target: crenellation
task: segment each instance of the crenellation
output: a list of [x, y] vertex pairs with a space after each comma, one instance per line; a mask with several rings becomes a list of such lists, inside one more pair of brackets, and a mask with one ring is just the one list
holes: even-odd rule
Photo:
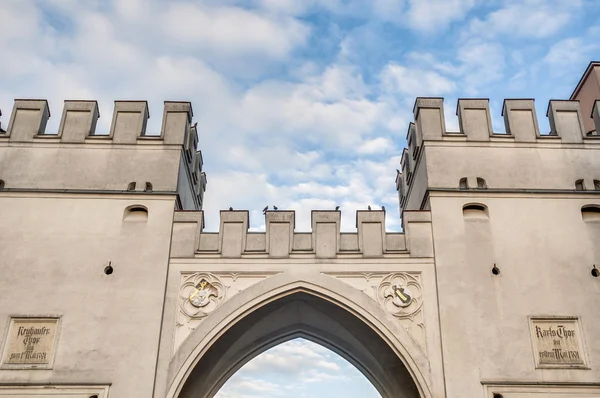
[[[166, 102], [165, 106], [162, 135], [146, 135], [146, 129], [149, 112], [147, 101], [115, 101], [109, 134], [96, 134], [97, 121], [100, 116], [98, 102], [91, 100], [68, 100], [64, 102], [60, 124], [57, 134], [44, 134], [50, 111], [47, 100], [15, 100], [7, 132], [0, 136], [0, 160], [9, 159], [3, 167], [3, 177], [10, 182], [10, 190], [20, 190], [24, 189], [127, 192], [150, 194], [177, 194], [177, 208], [188, 210], [201, 209], [206, 185], [206, 176], [202, 171], [202, 154], [196, 149], [198, 141], [195, 126], [190, 126], [192, 112], [190, 102]], [[128, 189], [130, 183], [136, 183], [135, 189]], [[31, 143], [31, 145], [12, 145], [15, 143]], [[120, 150], [114, 151], [116, 145]]]
[[416, 128], [415, 123], [411, 122], [409, 125], [406, 137], [407, 142], [408, 146], [408, 150], [409, 150], [413, 160], [417, 158], [422, 142], [422, 138], [419, 142], [417, 139]]
[[110, 132], [110, 135], [113, 139], [113, 143], [118, 144], [135, 144], [138, 138], [146, 135], [146, 131], [147, 121], [150, 116], [149, 113], [147, 101], [115, 101], [113, 116]]
[[162, 126], [162, 134], [165, 144], [183, 144], [186, 151], [189, 150], [189, 134], [191, 134], [191, 123], [193, 115], [192, 107], [190, 102], [165, 101]]
[[514, 136], [516, 142], [535, 142], [540, 135], [537, 117], [533, 99], [505, 99], [503, 104], [502, 115], [504, 119], [507, 134]]
[[456, 113], [457, 114], [461, 133], [467, 136], [467, 141], [489, 141], [492, 134], [493, 134], [491, 118], [489, 107], [489, 99], [458, 99]]
[[548, 117], [551, 129], [550, 136], [559, 137], [564, 143], [579, 143], [583, 142], [584, 132], [583, 118], [582, 118], [579, 101], [565, 100], [550, 100], [548, 106], [546, 116]]
[[405, 180], [406, 185], [409, 185], [411, 183], [413, 172], [413, 168], [411, 160], [408, 149], [405, 148], [402, 153], [400, 163], [401, 161], [401, 164], [402, 174]]
[[[414, 105], [415, 122], [410, 122], [406, 136], [408, 155], [406, 159], [417, 160], [423, 141], [463, 141], [461, 140], [480, 142], [507, 142], [508, 140], [516, 142], [548, 142], [581, 143], [580, 138], [593, 138], [596, 132], [585, 134], [584, 121], [579, 102], [575, 100], [549, 100], [547, 116], [551, 126], [550, 134], [541, 134], [533, 99], [504, 99], [501, 114], [504, 120], [506, 133], [494, 133], [493, 128], [488, 98], [462, 98], [457, 101], [456, 110], [460, 131], [459, 133], [445, 131], [443, 98], [418, 97]], [[600, 125], [600, 112], [596, 117]], [[413, 166], [410, 171], [415, 171]], [[597, 111], [594, 106], [593, 112]]]
[[193, 114], [190, 102], [165, 101], [161, 134], [157, 135], [150, 135], [146, 133], [147, 123], [150, 115], [147, 101], [118, 100], [114, 102], [114, 108], [110, 130], [108, 134], [97, 134], [96, 129], [97, 121], [100, 116], [98, 102], [94, 100], [65, 100], [58, 132], [54, 134], [45, 134], [47, 122], [51, 114], [47, 100], [43, 99], [16, 99], [14, 105], [6, 133], [1, 135], [0, 139], [7, 139], [11, 142], [31, 142], [37, 139], [43, 138], [45, 142], [58, 142], [73, 144], [81, 143], [106, 144], [121, 144], [168, 145], [172, 144], [181, 145], [190, 153], [186, 155], [189, 163], [194, 163], [194, 153], [197, 149], [198, 141], [196, 126], [191, 125]]
[[47, 100], [30, 99], [17, 99], [14, 104], [6, 135], [2, 137], [8, 137], [13, 142], [32, 142], [35, 135], [44, 135], [47, 123], [51, 115]]
[[246, 250], [246, 240], [249, 223], [249, 212], [245, 210], [236, 210], [230, 211], [222, 210], [220, 213], [220, 231], [223, 231], [219, 235], [219, 246], [222, 256], [227, 257], [240, 257]]
[[206, 172], [201, 172], [200, 175], [199, 182], [196, 187], [197, 191], [197, 195], [200, 206], [202, 208], [204, 194], [206, 190], [207, 182]]
[[97, 121], [100, 116], [97, 101], [65, 100], [61, 119], [58, 132], [61, 142], [70, 143], [83, 143], [87, 137], [95, 134]]
[[[341, 255], [369, 257], [381, 257], [388, 254], [412, 254], [408, 249], [408, 242], [406, 233], [385, 231], [385, 210], [360, 210], [356, 212], [357, 232], [340, 232], [341, 212], [337, 210], [315, 210], [311, 211], [312, 230], [308, 232], [294, 232], [295, 211], [275, 210], [267, 211], [265, 215], [266, 230], [262, 232], [249, 231], [249, 210], [221, 210], [220, 215], [220, 227], [218, 232], [204, 232], [204, 213], [200, 211], [176, 211], [173, 235], [174, 258], [191, 257], [193, 253], [213, 254], [222, 258], [239, 258], [249, 255], [265, 255], [271, 258], [287, 258], [293, 255], [308, 255], [323, 259], [334, 259]], [[419, 257], [426, 256], [422, 244], [427, 227], [413, 227], [411, 228], [419, 234], [414, 238]], [[407, 222], [427, 223], [430, 218], [413, 216]]]
[[293, 247], [293, 243], [295, 223], [295, 211], [274, 211], [268, 210], [265, 215], [266, 235], [266, 247], [270, 257], [287, 257], [291, 252]]
[[201, 237], [202, 231], [204, 227], [204, 215], [203, 211], [178, 211], [174, 213], [173, 225], [173, 229], [171, 237], [171, 252], [170, 256], [173, 258], [188, 257], [193, 257], [194, 253], [200, 249]]
[[[427, 210], [431, 190], [517, 190], [573, 190], [573, 181], [585, 178], [597, 178], [590, 168], [592, 153], [586, 150], [586, 146], [599, 144], [597, 132], [585, 132], [582, 106], [578, 100], [549, 100], [547, 115], [551, 129], [550, 134], [541, 135], [533, 99], [504, 99], [502, 113], [506, 128], [506, 134], [493, 133], [488, 99], [458, 99], [456, 110], [461, 133], [444, 132], [440, 139], [439, 134], [444, 116], [442, 98], [418, 98], [415, 104], [416, 130], [413, 138], [410, 123], [407, 136], [407, 148], [403, 150], [401, 158], [401, 172], [397, 173], [396, 180], [401, 215], [405, 210]], [[600, 101], [596, 101], [592, 115], [600, 127]], [[421, 137], [426, 137], [421, 141], [417, 156], [414, 150]], [[464, 180], [464, 186], [457, 186], [457, 181]], [[468, 173], [469, 170], [478, 170], [477, 174]], [[569, 168], [564, 169], [563, 164], [570, 164]], [[429, 126], [430, 131], [422, 127]]]
[[197, 151], [198, 143], [198, 137], [197, 124], [195, 124], [190, 127], [189, 143], [187, 147], [187, 150], [194, 156]]
[[398, 193], [398, 197], [401, 209], [403, 207], [406, 195], [405, 180], [404, 182], [403, 174], [398, 169], [396, 176], [395, 182], [396, 186], [396, 189]]
[[406, 249], [415, 257], [433, 257], [433, 241], [431, 221], [431, 212], [427, 211], [406, 211], [403, 215], [403, 228], [405, 232], [406, 240]]
[[334, 258], [340, 250], [341, 246], [340, 228], [341, 222], [341, 212], [338, 210], [322, 210], [318, 211], [314, 209], [311, 213], [312, 237], [312, 247], [315, 250], [317, 257], [324, 258]]
[[416, 127], [416, 145], [420, 147], [423, 140], [441, 140], [443, 135], [446, 131], [444, 117], [443, 98], [423, 97], [417, 97], [413, 109]]
[[381, 210], [359, 210], [356, 214], [356, 224], [358, 232], [358, 239], [359, 251], [361, 251], [364, 256], [373, 257], [382, 256], [386, 249], [385, 228], [385, 211]]

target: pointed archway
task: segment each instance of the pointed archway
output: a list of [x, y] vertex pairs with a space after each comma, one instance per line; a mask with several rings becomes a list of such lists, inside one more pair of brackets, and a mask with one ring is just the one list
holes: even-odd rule
[[422, 371], [427, 365], [427, 360], [408, 334], [400, 327], [375, 303], [362, 293], [339, 281], [323, 275], [316, 275], [299, 279], [291, 275], [280, 274], [250, 288], [229, 300], [203, 322], [182, 345], [171, 362], [170, 369], [170, 388], [167, 396], [171, 398], [212, 398], [229, 378], [248, 361], [268, 349], [293, 338], [301, 337], [325, 346], [340, 355], [359, 369], [375, 387], [383, 398], [405, 398], [432, 397]]

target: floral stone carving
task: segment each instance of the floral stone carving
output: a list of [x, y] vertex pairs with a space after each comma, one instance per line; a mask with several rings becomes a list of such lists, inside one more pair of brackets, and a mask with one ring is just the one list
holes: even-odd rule
[[422, 308], [422, 289], [416, 275], [405, 273], [393, 273], [383, 278], [377, 288], [376, 296], [379, 304], [396, 317], [401, 318], [408, 318], [412, 320], [414, 315]]
[[195, 273], [185, 277], [180, 287], [179, 294], [179, 305], [182, 312], [190, 319], [202, 319], [219, 306], [225, 298], [227, 290], [221, 281], [219, 277], [211, 273]]

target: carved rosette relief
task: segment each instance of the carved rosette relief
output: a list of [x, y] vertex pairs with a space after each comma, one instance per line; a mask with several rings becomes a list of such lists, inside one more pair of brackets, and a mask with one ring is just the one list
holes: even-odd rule
[[200, 324], [211, 313], [220, 306], [223, 302], [256, 283], [276, 273], [273, 272], [261, 273], [246, 272], [242, 273], [233, 272], [221, 273], [199, 272], [183, 272], [181, 276], [181, 281], [178, 288], [177, 305], [177, 314], [173, 350], [173, 354], [181, 344]]
[[422, 292], [420, 284], [416, 276], [406, 273], [395, 273], [387, 276], [382, 279], [377, 288], [376, 296], [380, 305], [397, 318], [411, 318], [422, 308]]
[[224, 286], [219, 277], [210, 273], [195, 273], [184, 278], [179, 291], [179, 303], [181, 311], [190, 319], [200, 319], [205, 317], [211, 312], [218, 307], [225, 298], [227, 289]]
[[370, 297], [395, 318], [409, 333], [426, 354], [426, 345], [425, 322], [423, 310], [423, 291], [421, 281], [421, 274], [417, 272], [398, 272], [393, 274], [371, 273], [356, 273], [330, 274], [354, 287]]

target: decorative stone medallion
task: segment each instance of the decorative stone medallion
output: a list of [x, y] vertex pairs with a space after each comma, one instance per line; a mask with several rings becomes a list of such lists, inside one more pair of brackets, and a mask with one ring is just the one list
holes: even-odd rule
[[397, 318], [409, 318], [421, 309], [422, 303], [422, 289], [416, 275], [402, 272], [387, 275], [382, 279], [377, 288], [377, 298], [380, 305]]
[[179, 300], [180, 308], [187, 317], [196, 319], [205, 317], [211, 312], [219, 306], [221, 302], [225, 299], [226, 291], [222, 282], [216, 275], [209, 273], [195, 273], [185, 277], [180, 287], [179, 296]]
[[413, 338], [425, 353], [427, 345], [423, 307], [421, 272], [397, 272], [393, 273], [369, 272], [340, 272], [327, 274], [344, 282], [368, 296], [396, 318], [398, 322]]
[[229, 272], [217, 273], [188, 271], [181, 273], [180, 284], [178, 288], [177, 313], [174, 327], [175, 331], [173, 346], [173, 353], [192, 332], [214, 311], [225, 301], [253, 285], [277, 273], [275, 272]]

